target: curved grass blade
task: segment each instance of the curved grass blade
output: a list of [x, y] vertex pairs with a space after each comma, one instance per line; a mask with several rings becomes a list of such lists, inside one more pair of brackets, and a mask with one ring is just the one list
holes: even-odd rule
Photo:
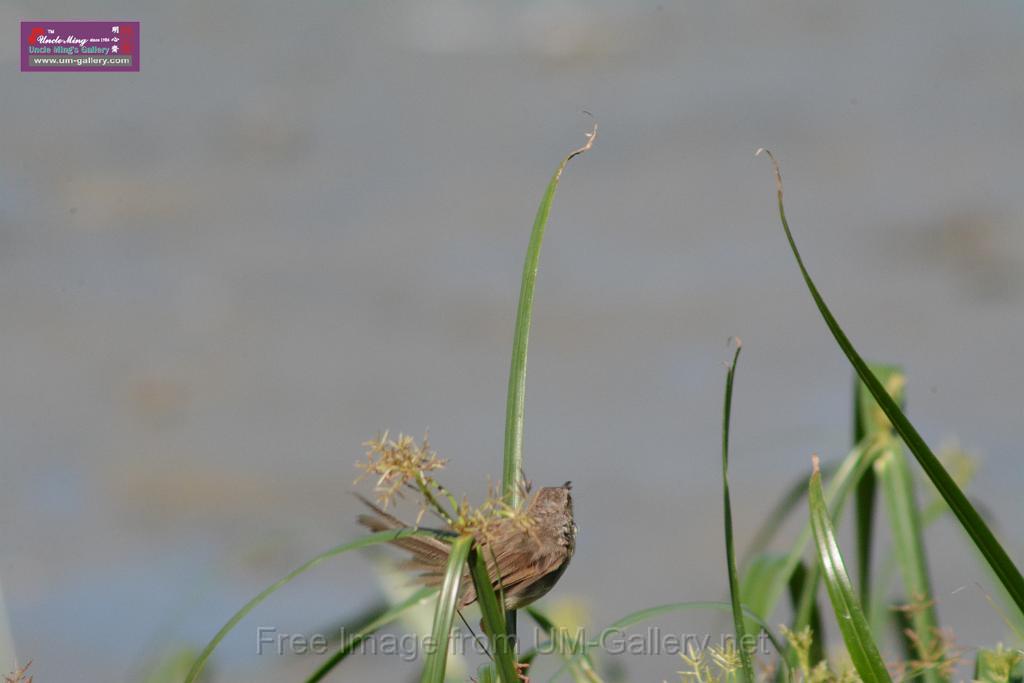
[[1005, 551], [981, 516], [969, 501], [914, 427], [890, 396], [855, 349], [833, 316], [817, 289], [804, 264], [786, 219], [783, 201], [783, 188], [778, 164], [767, 150], [758, 150], [767, 153], [771, 159], [776, 180], [779, 216], [790, 247], [815, 304], [844, 354], [929, 478], [956, 516], [1013, 600], [1019, 610], [1024, 614], [1024, 577]]
[[330, 672], [355, 651], [357, 646], [376, 631], [402, 617], [404, 613], [434, 596], [437, 592], [437, 588], [431, 587], [422, 587], [404, 600], [382, 611], [357, 629], [348, 641], [306, 680], [306, 683], [317, 683], [325, 678]]
[[866, 683], [891, 683], [890, 677], [872, 636], [870, 627], [859, 604], [848, 575], [835, 537], [830, 514], [824, 498], [818, 460], [814, 457], [814, 471], [809, 482], [809, 506], [817, 553], [823, 571], [828, 592], [847, 651], [861, 679]]
[[[856, 489], [859, 484], [872, 470], [873, 465], [884, 452], [877, 443], [873, 443], [869, 437], [861, 446], [855, 447], [854, 452], [861, 452], [860, 457], [851, 462], [852, 469], [846, 470], [848, 460], [844, 461], [837, 474], [837, 479], [849, 472], [848, 481], [840, 482], [835, 497], [829, 495], [832, 524], [838, 524], [841, 518], [848, 492]], [[817, 597], [821, 576], [821, 566], [816, 562], [809, 567], [794, 601], [795, 614], [792, 628], [794, 632], [801, 632], [805, 627], [812, 626], [817, 605]], [[811, 653], [824, 652], [822, 640], [825, 634], [820, 630], [812, 630]], [[830, 486], [830, 491], [837, 485], [834, 480]], [[791, 648], [789, 652], [791, 657], [795, 654]], [[811, 523], [809, 519], [808, 532]]]
[[[874, 460], [879, 455], [880, 451], [865, 444], [857, 445], [843, 460], [829, 484], [826, 496], [830, 504], [833, 517], [838, 521], [845, 506], [849, 493], [866, 471], [869, 471]], [[782, 569], [772, 575], [772, 580], [767, 586], [760, 602], [766, 611], [758, 613], [762, 617], [768, 619], [787, 590], [791, 576], [801, 562], [806, 548], [812, 536], [811, 524], [808, 520], [787, 556]], [[806, 604], [816, 592], [818, 584], [816, 576], [811, 576], [804, 584], [802, 595], [811, 594], [806, 598], [802, 597], [798, 604]]]
[[[866, 443], [856, 447], [841, 464], [829, 488], [828, 499], [831, 503], [830, 507], [833, 521], [837, 523], [841, 518], [849, 491], [855, 488], [867, 473], [871, 471], [872, 465], [882, 451], [872, 444]], [[809, 567], [800, 587], [798, 596], [793, 600], [795, 613], [792, 630], [798, 633], [813, 622], [821, 573], [819, 564], [816, 562]], [[812, 533], [811, 523], [809, 519], [807, 525], [790, 554], [788, 560], [793, 563], [786, 573], [776, 575], [776, 580], [790, 582], [801, 564], [803, 550]], [[819, 631], [813, 631], [810, 653], [823, 651], [822, 639], [824, 634]], [[790, 665], [795, 667], [798, 663], [795, 649], [789, 646], [787, 653]], [[773, 587], [773, 595], [777, 594], [778, 587]]]
[[559, 165], [551, 178], [538, 208], [525, 258], [515, 325], [507, 400], [503, 468], [503, 494], [511, 505], [519, 503], [522, 471], [522, 453], [527, 353], [540, 251], [553, 199], [563, 172], [571, 160], [589, 150], [596, 140], [597, 128], [595, 123], [586, 144], [567, 155]]
[[[571, 160], [589, 150], [596, 140], [597, 128], [596, 122], [587, 137], [587, 143], [566, 156], [559, 165], [550, 180], [539, 206], [532, 229], [524, 263], [513, 341], [508, 388], [502, 475], [502, 493], [508, 503], [513, 506], [519, 505], [523, 484], [523, 468], [522, 455], [528, 342], [532, 319], [532, 311], [539, 261], [539, 256], [553, 199], [563, 172]], [[513, 609], [506, 613], [507, 632], [514, 638], [516, 633], [516, 614]]]
[[452, 543], [449, 559], [442, 582], [433, 624], [432, 634], [425, 667], [421, 679], [421, 683], [443, 683], [447, 664], [449, 639], [462, 583], [463, 575], [468, 556], [474, 540], [470, 535], [456, 538]]
[[755, 679], [750, 653], [748, 649], [744, 619], [740, 601], [740, 591], [735, 559], [732, 522], [732, 517], [728, 479], [728, 450], [732, 396], [736, 365], [742, 348], [742, 342], [737, 338], [735, 353], [727, 371], [723, 412], [722, 435], [722, 465], [724, 532], [726, 549], [726, 560], [735, 634], [736, 649], [740, 655], [742, 678], [747, 683], [754, 683]]
[[185, 679], [185, 683], [194, 683], [201, 673], [213, 651], [234, 627], [251, 611], [273, 593], [299, 576], [327, 559], [349, 551], [391, 541], [413, 535], [433, 535], [428, 531], [405, 529], [397, 531], [387, 531], [375, 533], [345, 544], [339, 545], [316, 556], [295, 569], [284, 577], [265, 589], [234, 614], [211, 640], [199, 655]]
[[501, 603], [493, 588], [486, 561], [481, 552], [474, 548], [470, 551], [468, 560], [471, 574], [482, 616], [483, 626], [491, 646], [490, 651], [495, 663], [500, 680], [504, 683], [517, 683], [518, 677], [515, 666], [515, 654], [513, 640], [506, 634], [506, 624]]

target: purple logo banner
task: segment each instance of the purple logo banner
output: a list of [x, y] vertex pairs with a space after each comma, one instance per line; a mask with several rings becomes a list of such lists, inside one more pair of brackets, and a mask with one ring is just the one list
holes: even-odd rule
[[21, 72], [139, 72], [139, 52], [140, 23], [136, 21], [102, 20], [62, 21], [40, 20], [21, 21]]

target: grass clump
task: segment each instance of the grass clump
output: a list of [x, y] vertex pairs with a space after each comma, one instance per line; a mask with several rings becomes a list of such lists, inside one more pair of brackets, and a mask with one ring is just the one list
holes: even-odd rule
[[[924, 537], [930, 524], [951, 511], [995, 577], [998, 599], [1012, 629], [1024, 640], [1024, 577], [962, 489], [970, 475], [960, 464], [949, 469], [933, 452], [903, 412], [905, 376], [896, 366], [866, 364], [833, 316], [803, 262], [785, 214], [781, 173], [773, 157], [779, 218], [799, 270], [815, 304], [858, 378], [854, 401], [854, 442], [845, 457], [814, 465], [808, 476], [783, 493], [758, 544], [739, 562], [734, 544], [728, 475], [731, 400], [739, 347], [727, 368], [722, 429], [722, 494], [729, 602], [669, 602], [633, 612], [606, 627], [621, 630], [674, 613], [697, 608], [731, 612], [734, 642], [744, 644], [765, 634], [778, 655], [767, 663], [732, 645], [685, 652], [680, 680], [698, 683], [752, 683], [756, 680], [795, 683], [888, 683], [893, 681], [951, 682], [964, 658], [938, 620]], [[385, 433], [367, 442], [359, 480], [373, 478], [375, 500], [383, 510], [412, 493], [420, 506], [412, 528], [389, 528], [331, 549], [305, 563], [255, 597], [229, 620], [198, 657], [185, 681], [195, 683], [213, 649], [258, 603], [323, 560], [360, 548], [426, 537], [446, 544], [447, 565], [435, 574], [436, 584], [381, 610], [306, 680], [311, 683], [323, 679], [354, 651], [355, 644], [425, 601], [435, 601], [431, 639], [442, 646], [427, 653], [421, 683], [445, 682], [447, 649], [459, 597], [471, 581], [479, 601], [492, 663], [479, 669], [476, 680], [515, 683], [526, 678], [525, 665], [550, 654], [560, 666], [552, 681], [569, 676], [575, 683], [603, 683], [601, 642], [565, 636], [536, 605], [525, 609], [549, 640], [519, 654], [516, 611], [503, 612], [502, 587], [490, 584], [488, 551], [496, 528], [511, 521], [529, 535], [531, 522], [523, 507], [529, 489], [522, 476], [526, 360], [540, 250], [556, 188], [569, 161], [593, 146], [596, 126], [584, 146], [566, 156], [553, 174], [538, 208], [525, 258], [512, 346], [500, 491], [490, 486], [484, 503], [476, 506], [454, 496], [437, 478], [446, 465], [427, 441]], [[1022, 652], [998, 646], [977, 652], [974, 680], [1021, 683]], [[788, 551], [780, 556], [763, 550], [785, 517], [796, 512], [806, 496], [807, 521]], [[855, 534], [849, 570], [835, 533], [851, 507]], [[830, 604], [841, 638], [834, 661], [827, 657], [825, 615]], [[915, 462], [939, 498], [922, 506], [917, 499]], [[777, 639], [769, 626], [788, 597], [792, 620], [781, 628], [786, 640]], [[897, 632], [904, 656], [882, 659], [887, 632]], [[882, 554], [877, 522], [884, 513], [892, 541]], [[428, 512], [444, 522], [441, 532], [418, 528]], [[895, 585], [904, 597], [894, 603], [889, 599]]]

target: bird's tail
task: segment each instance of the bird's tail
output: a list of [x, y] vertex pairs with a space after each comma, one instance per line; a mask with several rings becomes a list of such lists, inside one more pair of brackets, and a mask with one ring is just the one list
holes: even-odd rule
[[[450, 546], [438, 538], [431, 536], [408, 536], [390, 541], [389, 543], [410, 553], [412, 557], [400, 565], [402, 569], [419, 572], [418, 582], [429, 586], [440, 585], [449, 557]], [[361, 495], [355, 494], [374, 514], [362, 514], [357, 519], [359, 523], [374, 532], [415, 528], [385, 511]], [[439, 536], [445, 532], [437, 532]]]

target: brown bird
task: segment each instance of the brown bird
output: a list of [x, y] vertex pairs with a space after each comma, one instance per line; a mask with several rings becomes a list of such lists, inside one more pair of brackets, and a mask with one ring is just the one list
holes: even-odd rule
[[[574, 552], [577, 528], [574, 521], [570, 481], [561, 486], [541, 488], [526, 507], [525, 514], [530, 521], [528, 529], [510, 519], [501, 519], [485, 536], [477, 534], [476, 541], [487, 563], [492, 584], [496, 592], [500, 589], [504, 591], [504, 606], [506, 610], [519, 609], [532, 603], [548, 593], [564, 572]], [[411, 553], [412, 558], [402, 563], [401, 568], [420, 572], [416, 581], [425, 585], [440, 585], [449, 557], [450, 546], [439, 538], [416, 536], [398, 539], [390, 543]], [[359, 516], [357, 521], [374, 532], [413, 528], [364, 498], [358, 496], [376, 514]], [[476, 592], [466, 570], [460, 595], [460, 607], [476, 601]], [[439, 535], [454, 536], [453, 531], [435, 530]]]

